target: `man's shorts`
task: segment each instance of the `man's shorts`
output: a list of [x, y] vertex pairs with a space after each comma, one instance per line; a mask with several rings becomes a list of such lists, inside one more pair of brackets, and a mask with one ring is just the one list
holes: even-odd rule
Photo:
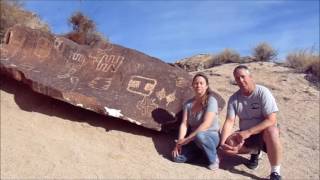
[[267, 152], [266, 145], [263, 139], [262, 134], [263, 133], [258, 133], [260, 134], [256, 134], [251, 136], [245, 140], [244, 145], [246, 148], [253, 149], [264, 150], [262, 151]]
[[[262, 134], [263, 133], [258, 133], [260, 134], [256, 134], [251, 136], [245, 140], [244, 146], [251, 149], [255, 149], [262, 150], [267, 153], [267, 150], [266, 145], [263, 139]], [[276, 125], [279, 131], [279, 137], [280, 135], [280, 125], [278, 124]]]

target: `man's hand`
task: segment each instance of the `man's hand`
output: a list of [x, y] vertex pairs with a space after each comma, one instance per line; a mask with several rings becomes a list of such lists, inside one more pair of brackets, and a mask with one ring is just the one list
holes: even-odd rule
[[220, 149], [229, 154], [237, 154], [242, 147], [244, 143], [244, 142], [243, 138], [239, 132], [236, 132], [229, 136], [225, 142], [221, 143], [220, 148]]
[[244, 142], [245, 140], [246, 139], [250, 137], [251, 135], [251, 133], [249, 131], [245, 130], [243, 131], [241, 131], [237, 132], [237, 140], [240, 142]]

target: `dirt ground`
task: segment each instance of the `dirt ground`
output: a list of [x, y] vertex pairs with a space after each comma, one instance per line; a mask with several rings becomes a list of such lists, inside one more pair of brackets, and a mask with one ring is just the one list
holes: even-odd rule
[[[267, 178], [270, 172], [270, 168], [267, 155], [263, 154], [258, 170], [251, 170], [242, 164], [248, 160], [248, 155], [229, 157], [223, 156], [221, 166], [217, 171], [210, 171], [202, 164], [178, 164], [170, 161], [170, 153], [174, 144], [173, 137], [167, 134], [147, 129], [122, 120], [103, 116], [65, 103], [34, 92], [26, 86], [9, 78], [1, 76], [1, 174], [1, 179], [9, 179], [13, 178], [24, 179], [62, 178], [67, 179], [174, 179], [262, 179]], [[284, 179], [319, 179], [319, 89], [305, 80], [303, 74], [296, 74], [290, 69], [271, 63], [251, 63], [247, 64], [252, 70], [256, 82], [269, 88], [275, 97], [280, 110], [277, 116], [281, 131], [281, 139], [284, 149], [281, 173]], [[227, 100], [230, 95], [237, 90], [237, 86], [233, 85], [232, 69], [238, 64], [227, 64], [203, 71], [210, 77], [210, 87], [216, 90]], [[220, 124], [222, 125], [225, 118], [225, 108], [220, 114]]]

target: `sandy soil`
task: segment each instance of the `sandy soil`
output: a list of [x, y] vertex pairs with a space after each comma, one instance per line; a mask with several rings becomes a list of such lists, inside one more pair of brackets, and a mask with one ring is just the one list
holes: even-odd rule
[[[106, 117], [33, 92], [26, 86], [9, 78], [1, 77], [1, 179], [18, 178], [50, 178], [81, 179], [85, 178], [114, 179], [264, 179], [269, 175], [270, 171], [267, 155], [263, 154], [259, 169], [252, 171], [242, 164], [247, 161], [248, 155], [229, 157], [223, 157], [221, 168], [216, 171], [210, 171], [200, 163], [192, 164], [178, 164], [170, 161], [170, 152], [173, 146], [173, 137], [169, 135], [144, 128], [118, 119]], [[304, 75], [294, 73], [289, 69], [270, 63], [251, 63], [247, 65], [252, 69], [257, 83], [269, 87], [276, 98], [279, 108], [278, 119], [281, 129], [281, 138], [284, 148], [284, 153], [281, 171], [284, 179], [319, 179], [319, 90], [314, 86], [304, 79]], [[227, 100], [230, 95], [237, 90], [237, 86], [233, 85], [232, 70], [238, 64], [228, 64], [203, 71], [210, 77], [211, 87], [217, 90]], [[225, 109], [220, 113], [221, 125], [225, 117]]]

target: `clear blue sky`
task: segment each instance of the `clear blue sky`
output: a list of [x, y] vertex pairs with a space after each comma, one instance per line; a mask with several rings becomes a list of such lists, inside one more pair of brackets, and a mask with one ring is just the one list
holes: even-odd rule
[[81, 11], [96, 22], [98, 31], [109, 38], [111, 42], [143, 52], [147, 54], [161, 59], [166, 62], [173, 62], [183, 58], [202, 53], [216, 54], [227, 48], [234, 49], [243, 56], [250, 55], [254, 46], [261, 42], [267, 42], [279, 52], [279, 56], [282, 60], [287, 53], [300, 49], [314, 46], [319, 51], [319, 0], [292, 0], [288, 1], [274, 0], [236, 0], [221, 1], [215, 0], [177, 0], [173, 1], [159, 0], [154, 1], [150, 0], [120, 0], [116, 1], [80, 0], [40, 0], [26, 0], [24, 4], [25, 8], [39, 15], [41, 19], [48, 23], [52, 31], [57, 34], [65, 33], [71, 30], [71, 26], [67, 24], [67, 19], [76, 11]]

